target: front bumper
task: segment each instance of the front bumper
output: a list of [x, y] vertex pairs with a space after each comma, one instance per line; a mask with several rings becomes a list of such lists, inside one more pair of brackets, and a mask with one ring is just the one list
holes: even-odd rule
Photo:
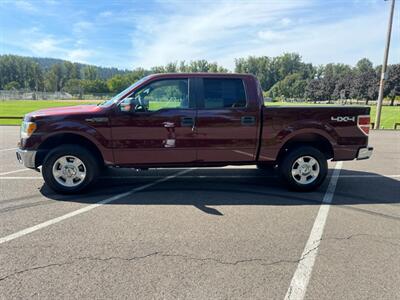
[[357, 160], [361, 160], [370, 158], [372, 155], [373, 151], [373, 147], [366, 147], [358, 149]]
[[37, 151], [31, 150], [25, 150], [17, 149], [16, 153], [17, 159], [18, 161], [26, 167], [29, 168], [34, 169], [36, 168], [35, 161]]

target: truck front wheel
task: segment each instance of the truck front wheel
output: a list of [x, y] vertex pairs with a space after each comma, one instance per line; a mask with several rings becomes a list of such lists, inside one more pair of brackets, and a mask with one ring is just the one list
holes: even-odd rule
[[99, 172], [99, 168], [96, 160], [94, 159], [92, 154], [85, 148], [75, 145], [62, 145], [49, 152], [44, 161], [42, 168], [43, 177], [47, 185], [56, 192], [67, 194], [78, 193], [85, 189], [90, 185], [94, 183], [98, 176]]
[[298, 191], [311, 191], [319, 187], [323, 182], [326, 177], [328, 168], [327, 164], [327, 160], [324, 154], [314, 147], [306, 146], [301, 146], [288, 152], [279, 165], [280, 176], [290, 189]]

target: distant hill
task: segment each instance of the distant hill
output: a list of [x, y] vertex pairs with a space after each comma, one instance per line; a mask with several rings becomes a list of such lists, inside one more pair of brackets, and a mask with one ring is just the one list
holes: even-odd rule
[[[78, 63], [73, 63], [78, 66], [78, 69], [81, 69], [87, 66], [91, 66], [96, 68], [98, 75], [100, 79], [107, 79], [113, 77], [114, 75], [121, 74], [126, 74], [130, 71], [128, 70], [123, 70], [113, 67], [104, 67], [93, 65]], [[67, 60], [58, 59], [54, 58], [36, 57], [27, 57], [21, 56], [19, 57], [31, 59], [39, 64], [41, 68], [45, 71], [49, 70], [53, 65], [63, 63], [67, 61]]]

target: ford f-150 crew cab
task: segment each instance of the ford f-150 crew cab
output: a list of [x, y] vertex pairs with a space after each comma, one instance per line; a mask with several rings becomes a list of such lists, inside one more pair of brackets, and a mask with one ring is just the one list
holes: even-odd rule
[[41, 165], [44, 180], [53, 190], [63, 193], [77, 193], [94, 183], [103, 166], [126, 167], [142, 169], [168, 167], [210, 167], [232, 165], [256, 165], [260, 168], [274, 165], [289, 187], [296, 190], [305, 191], [314, 189], [321, 185], [327, 174], [327, 159], [337, 161], [370, 158], [373, 149], [367, 145], [370, 125], [370, 107], [324, 106], [265, 106], [261, 87], [255, 76], [247, 74], [178, 73], [174, 74], [156, 74], [145, 77], [111, 99], [99, 104], [45, 109], [27, 114], [21, 126], [21, 138], [16, 158], [27, 167], [36, 169]]

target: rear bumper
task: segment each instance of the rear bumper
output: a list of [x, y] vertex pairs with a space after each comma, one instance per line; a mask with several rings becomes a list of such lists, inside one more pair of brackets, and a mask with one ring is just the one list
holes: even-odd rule
[[363, 147], [358, 150], [357, 159], [357, 160], [361, 160], [370, 158], [372, 155], [373, 151], [373, 147]]
[[26, 167], [29, 168], [34, 169], [36, 168], [35, 164], [35, 160], [37, 152], [38, 151], [30, 150], [25, 150], [17, 149], [16, 153], [17, 159], [18, 161]]

